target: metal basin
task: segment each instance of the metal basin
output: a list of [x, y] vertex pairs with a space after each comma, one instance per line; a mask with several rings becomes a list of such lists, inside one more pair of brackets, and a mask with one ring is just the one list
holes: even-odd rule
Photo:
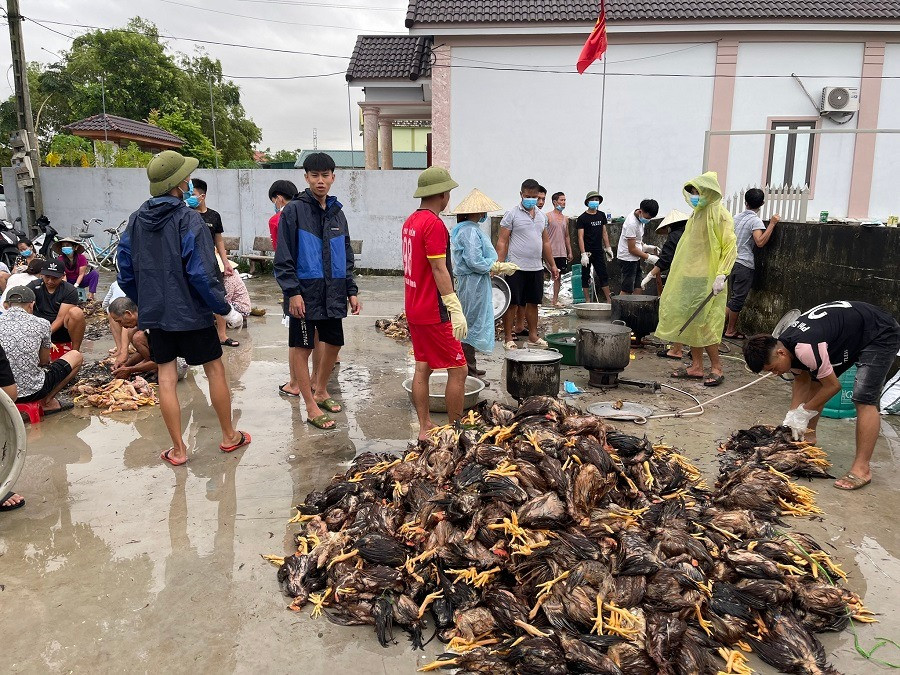
[[26, 431], [20, 414], [12, 401], [4, 392], [0, 391], [0, 499], [12, 489], [21, 471], [25, 461], [26, 447]]
[[619, 322], [606, 324], [599, 323], [586, 326], [579, 326], [576, 332], [576, 357], [579, 365], [591, 369], [596, 369], [608, 371], [621, 371], [630, 363], [631, 329]]
[[[447, 413], [445, 393], [448, 377], [446, 372], [437, 372], [430, 375], [429, 386], [429, 411]], [[481, 391], [486, 387], [481, 380], [467, 375], [465, 385], [465, 392], [462, 406], [464, 410], [471, 408], [478, 404]], [[408, 395], [412, 404], [412, 386], [413, 378], [405, 379], [402, 385]]]
[[503, 316], [509, 307], [511, 299], [511, 291], [506, 280], [498, 276], [491, 277], [492, 291], [492, 302], [494, 317], [495, 321]]
[[506, 355], [506, 388], [509, 394], [514, 398], [521, 401], [528, 397], [542, 395], [555, 397], [559, 394], [560, 380], [560, 363], [563, 357], [561, 353], [553, 349], [537, 350], [520, 349], [508, 351]]
[[620, 295], [612, 298], [612, 320], [621, 320], [633, 331], [638, 342], [655, 331], [658, 323], [658, 317], [659, 297], [644, 295]]
[[578, 318], [595, 322], [603, 322], [611, 320], [612, 306], [610, 303], [579, 303], [572, 306]]

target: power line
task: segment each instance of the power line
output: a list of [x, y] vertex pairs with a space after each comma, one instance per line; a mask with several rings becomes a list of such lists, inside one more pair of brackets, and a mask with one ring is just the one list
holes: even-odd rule
[[[305, 22], [296, 22], [279, 19], [260, 17], [229, 12], [216, 8], [210, 8], [187, 4], [178, 0], [158, 0], [162, 2], [184, 8], [185, 7], [201, 11], [211, 12], [219, 15], [223, 15], [246, 19], [261, 21], [286, 25], [292, 25], [308, 27], [317, 27], [348, 30], [360, 31], [359, 27], [353, 26], [346, 26], [322, 24], [317, 24]], [[363, 32], [376, 32], [374, 31], [361, 31]], [[353, 9], [361, 9], [358, 6]]]
[[246, 2], [267, 5], [276, 5], [306, 7], [313, 7], [368, 10], [405, 11], [403, 8], [382, 6], [375, 7], [362, 5], [340, 4], [335, 4], [320, 2], [310, 2], [302, 0], [235, 0], [241, 2]]

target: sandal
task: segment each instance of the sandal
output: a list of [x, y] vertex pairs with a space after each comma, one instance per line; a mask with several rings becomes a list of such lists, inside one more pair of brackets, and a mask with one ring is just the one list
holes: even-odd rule
[[286, 390], [285, 388], [288, 383], [287, 383], [278, 387], [279, 392], [284, 395], [291, 397], [298, 397], [301, 395], [298, 393], [294, 393]]
[[230, 446], [226, 446], [223, 444], [219, 445], [220, 450], [227, 453], [233, 452], [241, 447], [245, 446], [250, 444], [252, 439], [249, 433], [243, 431], [237, 430], [240, 435], [240, 441], [236, 444]]
[[6, 494], [0, 502], [0, 512], [6, 512], [15, 510], [25, 506], [25, 501], [24, 497], [20, 502], [9, 506], [3, 506], [2, 503], [10, 499], [17, 494], [11, 491]]
[[[308, 418], [307, 423], [312, 425], [321, 430], [333, 430], [336, 428], [336, 424], [332, 418], [326, 413], [314, 418]], [[327, 424], [331, 423], [330, 426]]]
[[332, 398], [330, 397], [322, 401], [316, 401], [317, 405], [321, 408], [326, 410], [329, 413], [340, 413], [343, 409], [341, 405]]
[[724, 382], [725, 378], [724, 374], [716, 376], [717, 375], [710, 374], [708, 378], [704, 379], [703, 386], [709, 387], [713, 387], [720, 386]]
[[[847, 474], [834, 482], [834, 487], [840, 490], [849, 491], [857, 490], [868, 485], [871, 481], [871, 479], [865, 480], [858, 477], [849, 471]], [[839, 480], [850, 484], [850, 487], [844, 487], [838, 484]]]
[[56, 399], [59, 401], [60, 407], [55, 409], [45, 410], [45, 416], [54, 414], [73, 409], [74, 405], [73, 401], [63, 398], [65, 399]]
[[704, 379], [705, 375], [693, 375], [688, 373], [687, 368], [683, 367], [671, 373], [670, 377], [678, 379]]
[[746, 340], [746, 335], [742, 333], [738, 332], [733, 335], [728, 335], [727, 333], [723, 333], [723, 338], [727, 339], [736, 340]]
[[187, 462], [187, 457], [179, 461], [170, 457], [170, 453], [174, 450], [174, 447], [167, 449], [160, 454], [160, 459], [166, 462], [175, 467], [183, 465]]
[[227, 338], [219, 343], [223, 346], [236, 347], [240, 345], [241, 344], [237, 341], [231, 338]]
[[529, 341], [527, 343], [527, 347], [530, 349], [545, 349], [548, 347], [548, 343], [542, 338], [538, 338], [535, 342]]
[[662, 349], [657, 350], [656, 355], [661, 358], [664, 358], [681, 361], [683, 359], [683, 355], [681, 356], [676, 356], [668, 354], [669, 349], [664, 348], [660, 348]]
[[513, 350], [518, 349], [518, 346], [515, 341], [512, 340], [508, 341], [504, 344], [505, 349], [509, 350]]

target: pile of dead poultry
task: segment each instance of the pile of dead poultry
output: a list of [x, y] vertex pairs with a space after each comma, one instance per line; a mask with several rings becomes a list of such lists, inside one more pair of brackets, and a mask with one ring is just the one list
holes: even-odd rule
[[95, 300], [84, 303], [81, 307], [84, 313], [86, 322], [85, 339], [96, 341], [110, 334], [108, 316], [101, 302]]
[[552, 398], [529, 398], [517, 411], [493, 402], [469, 413], [460, 426], [439, 428], [403, 456], [364, 454], [322, 490], [310, 493], [291, 522], [300, 524], [296, 552], [286, 557], [264, 556], [278, 567], [277, 577], [295, 612], [311, 605], [313, 618], [323, 615], [338, 625], [371, 625], [384, 647], [406, 634], [414, 647], [421, 648], [436, 636], [447, 651], [421, 670], [456, 669], [461, 673], [554, 674], [750, 673], [749, 653], [784, 672], [831, 673], [816, 633], [843, 630], [850, 621], [875, 621], [858, 596], [840, 584], [847, 577], [838, 563], [809, 536], [788, 531], [784, 518], [818, 515], [813, 491], [792, 481], [789, 475], [826, 475], [828, 465], [818, 448], [786, 440], [782, 429], [759, 427], [735, 435], [723, 448], [722, 473], [713, 489], [704, 483], [701, 473], [678, 450], [621, 432]]
[[136, 410], [141, 407], [158, 405], [156, 386], [139, 375], [130, 379], [112, 378], [111, 369], [114, 359], [110, 358], [86, 367], [81, 372], [81, 376], [71, 388], [74, 403], [83, 407], [101, 408], [101, 414]]
[[375, 325], [376, 329], [382, 331], [385, 336], [399, 341], [409, 339], [409, 329], [406, 317], [405, 312], [401, 312], [392, 319], [380, 319], [376, 320]]

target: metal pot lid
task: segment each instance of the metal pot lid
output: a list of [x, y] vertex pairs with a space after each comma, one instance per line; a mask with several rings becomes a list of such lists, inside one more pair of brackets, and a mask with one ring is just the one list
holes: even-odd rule
[[644, 405], [621, 400], [616, 402], [608, 401], [596, 403], [588, 407], [587, 410], [590, 414], [608, 419], [632, 420], [636, 418], [641, 419], [645, 419], [654, 413], [653, 409]]
[[491, 280], [492, 286], [492, 302], [494, 318], [495, 321], [504, 315], [509, 307], [511, 298], [511, 291], [506, 281], [502, 278], [498, 276], [494, 276]]
[[615, 304], [616, 302], [640, 304], [652, 304], [659, 301], [659, 296], [641, 295], [619, 295], [612, 298], [612, 303]]
[[506, 360], [523, 363], [552, 364], [561, 360], [563, 356], [559, 351], [551, 349], [519, 349], [506, 351]]
[[611, 310], [611, 303], [587, 302], [582, 303], [577, 303], [573, 305], [573, 308], [577, 310], [579, 309], [591, 311], [607, 311]]

